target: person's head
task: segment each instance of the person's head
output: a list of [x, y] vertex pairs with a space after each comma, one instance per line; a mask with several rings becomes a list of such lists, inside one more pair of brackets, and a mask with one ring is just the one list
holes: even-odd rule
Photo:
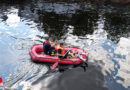
[[70, 53], [73, 53], [72, 49], [71, 48]]
[[61, 47], [64, 47], [64, 43], [62, 41], [60, 44]]
[[51, 39], [48, 37], [46, 37], [45, 40], [49, 41]]
[[51, 43], [51, 47], [55, 47], [55, 43]]

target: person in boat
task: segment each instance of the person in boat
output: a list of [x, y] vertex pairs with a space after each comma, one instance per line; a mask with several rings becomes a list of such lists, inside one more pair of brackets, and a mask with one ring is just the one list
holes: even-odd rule
[[63, 41], [61, 42], [60, 43], [57, 48], [58, 52], [57, 56], [60, 58], [75, 58], [76, 57], [76, 53], [71, 49], [70, 48], [67, 52], [65, 49], [64, 42]]
[[69, 52], [67, 56], [67, 58], [75, 58], [76, 57], [76, 53], [71, 49], [70, 51], [69, 49]]
[[44, 52], [46, 55], [55, 56], [56, 50], [55, 52], [55, 47], [57, 43], [57, 39], [55, 42], [50, 42], [50, 38], [48, 37], [47, 37], [43, 44]]
[[57, 47], [57, 56], [60, 58], [67, 58], [67, 56], [64, 45], [64, 42], [60, 42], [60, 43]]
[[51, 46], [49, 52], [50, 57], [51, 56], [55, 56], [56, 52], [55, 47], [57, 44], [57, 39], [56, 41], [51, 43]]
[[49, 55], [49, 51], [51, 47], [51, 46], [50, 42], [49, 37], [47, 37], [43, 44], [44, 51], [43, 52], [47, 55]]

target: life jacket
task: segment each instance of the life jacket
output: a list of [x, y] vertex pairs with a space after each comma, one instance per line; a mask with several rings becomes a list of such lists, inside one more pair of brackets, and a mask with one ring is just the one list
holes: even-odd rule
[[60, 48], [61, 52], [60, 54], [64, 55], [65, 53], [65, 49], [61, 47], [60, 46], [59, 44], [57, 48], [59, 50]]
[[43, 42], [46, 44], [50, 44], [51, 43], [47, 40]]
[[55, 54], [56, 52], [54, 47], [51, 47], [50, 50], [49, 54], [50, 52], [50, 56], [55, 56]]

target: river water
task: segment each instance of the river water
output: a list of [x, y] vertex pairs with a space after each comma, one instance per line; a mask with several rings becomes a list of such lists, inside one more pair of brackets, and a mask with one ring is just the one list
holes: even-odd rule
[[[2, 0], [0, 3], [0, 75], [4, 82], [4, 87], [0, 87], [0, 89], [4, 89], [33, 90], [109, 90], [130, 90], [130, 5], [126, 3], [109, 2], [89, 1], [81, 1], [83, 2], [75, 1], [54, 1], [32, 0], [24, 0], [24, 2], [20, 0]], [[69, 68], [63, 72], [59, 72], [58, 69], [50, 72], [48, 65], [41, 63], [36, 63], [32, 62], [29, 53], [31, 46], [35, 44], [40, 44], [44, 41], [46, 36], [59, 40], [64, 40], [66, 44], [82, 48], [83, 47], [87, 51], [88, 55], [88, 66], [85, 72], [82, 67]]]

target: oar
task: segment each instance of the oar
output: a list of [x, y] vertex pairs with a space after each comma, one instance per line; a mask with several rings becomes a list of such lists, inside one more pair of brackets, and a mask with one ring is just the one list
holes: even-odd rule
[[70, 50], [70, 49], [65, 53], [63, 58], [59, 60], [50, 67], [52, 71], [53, 70], [58, 66], [59, 61], [63, 59]]
[[55, 63], [50, 67], [51, 69], [52, 70], [53, 70], [57, 67], [60, 60]]

